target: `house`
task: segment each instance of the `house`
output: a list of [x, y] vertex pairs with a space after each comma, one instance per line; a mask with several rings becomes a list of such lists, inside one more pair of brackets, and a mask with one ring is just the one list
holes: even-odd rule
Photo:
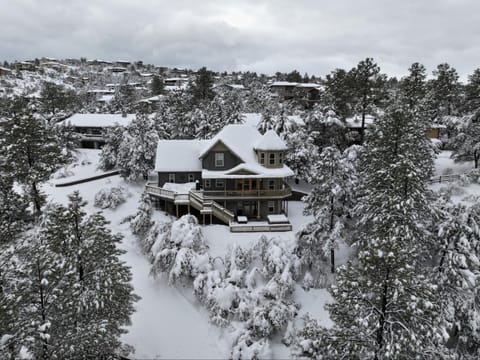
[[274, 131], [267, 131], [263, 136], [249, 124], [232, 124], [225, 127], [211, 140], [159, 140], [154, 171], [158, 174], [157, 181], [147, 183], [146, 190], [157, 205], [178, 216], [185, 211], [196, 213], [204, 224], [208, 219], [211, 223], [214, 218], [228, 224], [231, 231], [246, 231], [291, 230], [291, 226], [286, 217], [288, 210], [287, 198], [291, 197], [291, 190], [287, 183], [287, 179], [295, 174], [283, 161], [287, 147]]
[[426, 136], [431, 139], [440, 139], [440, 138], [445, 132], [445, 130], [447, 127], [448, 126], [436, 123], [432, 123], [430, 127], [426, 130]]
[[0, 66], [0, 76], [7, 76], [11, 74], [13, 72], [10, 69], [3, 67]]
[[35, 71], [37, 67], [36, 66], [34, 62], [30, 61], [23, 61], [21, 62], [17, 62], [14, 64], [17, 71]]
[[309, 106], [319, 101], [320, 97], [321, 87], [323, 87], [319, 84], [313, 83], [300, 83], [284, 81], [276, 81], [270, 85], [270, 90], [276, 94], [280, 101], [297, 100], [301, 101], [305, 103], [305, 105]]
[[232, 91], [239, 92], [243, 92], [247, 90], [242, 84], [219, 84], [214, 86], [214, 90]]
[[105, 144], [104, 134], [107, 129], [116, 125], [125, 126], [129, 125], [131, 121], [136, 118], [134, 114], [75, 114], [70, 117], [58, 123], [57, 126], [72, 126], [74, 130], [80, 137], [81, 148], [93, 148], [97, 149]]

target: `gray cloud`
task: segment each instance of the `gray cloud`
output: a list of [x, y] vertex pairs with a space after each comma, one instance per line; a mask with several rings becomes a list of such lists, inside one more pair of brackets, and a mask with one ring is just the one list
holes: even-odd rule
[[305, 0], [238, 1], [188, 0], [165, 1], [147, 0], [140, 1], [126, 0], [17, 0], [4, 2], [0, 16], [0, 58], [10, 60], [47, 56], [63, 58], [84, 56], [88, 58], [139, 60], [160, 65], [196, 68], [204, 65], [215, 70], [251, 70], [268, 73], [295, 69], [312, 74], [323, 75], [336, 68], [350, 68], [367, 56], [375, 58], [385, 72], [399, 76], [403, 74], [412, 62], [418, 61], [426, 65], [430, 72], [441, 62], [448, 62], [457, 69], [463, 78], [479, 66], [480, 50], [478, 43], [480, 24], [476, 19], [480, 9], [480, 2], [473, 0], [406, 0], [402, 1], [384, 0], [349, 0], [327, 1]]

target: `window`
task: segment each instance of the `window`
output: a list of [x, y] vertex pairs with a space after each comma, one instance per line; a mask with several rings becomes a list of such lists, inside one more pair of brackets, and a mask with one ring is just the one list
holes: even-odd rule
[[260, 154], [260, 164], [263, 164], [261, 165], [265, 164], [265, 154], [266, 153], [262, 152]]
[[224, 188], [224, 180], [222, 179], [216, 179], [215, 183], [215, 187], [218, 188]]
[[168, 176], [168, 182], [173, 183], [175, 183], [175, 174], [173, 173], [169, 173]]
[[268, 185], [269, 190], [275, 190], [275, 180], [269, 180]]
[[268, 213], [271, 214], [275, 212], [275, 201], [268, 201]]
[[206, 179], [205, 182], [205, 188], [209, 188], [211, 187], [211, 183], [210, 179]]
[[195, 175], [193, 174], [188, 174], [188, 182], [195, 182]]
[[222, 152], [217, 152], [219, 153], [215, 153], [215, 166], [218, 167], [223, 167], [224, 165], [224, 153]]
[[283, 153], [280, 152], [278, 155], [278, 160], [279, 164], [283, 164]]
[[275, 163], [275, 153], [270, 153], [269, 156], [269, 163], [270, 165], [274, 165]]

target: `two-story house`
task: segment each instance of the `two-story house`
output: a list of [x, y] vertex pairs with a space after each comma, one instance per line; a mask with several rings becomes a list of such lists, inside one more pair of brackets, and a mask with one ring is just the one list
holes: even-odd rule
[[294, 175], [293, 171], [284, 164], [286, 145], [274, 131], [268, 131], [263, 135], [250, 125], [236, 124], [224, 127], [216, 136], [209, 140], [160, 140], [157, 147], [155, 170], [159, 176], [156, 182], [147, 184], [147, 191], [159, 205], [178, 216], [181, 211], [196, 212], [204, 223], [215, 218], [230, 225], [231, 231], [291, 230], [286, 216], [288, 212], [287, 198], [292, 194], [286, 180]]

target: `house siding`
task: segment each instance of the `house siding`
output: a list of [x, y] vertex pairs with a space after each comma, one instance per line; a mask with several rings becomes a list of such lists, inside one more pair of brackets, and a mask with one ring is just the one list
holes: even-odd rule
[[[209, 151], [206, 155], [202, 160], [202, 167], [205, 169], [215, 171], [228, 170], [238, 165], [243, 162], [236, 156], [229, 151]], [[215, 166], [215, 153], [222, 152], [224, 153], [224, 167], [219, 167]]]

